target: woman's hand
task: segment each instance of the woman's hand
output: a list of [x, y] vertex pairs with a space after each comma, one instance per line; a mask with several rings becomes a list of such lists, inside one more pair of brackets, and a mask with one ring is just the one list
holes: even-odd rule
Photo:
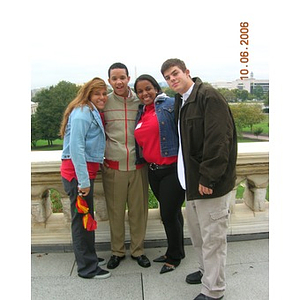
[[78, 188], [79, 193], [83, 194], [81, 195], [83, 196], [87, 196], [88, 195], [90, 191], [90, 187], [86, 187], [88, 188]]

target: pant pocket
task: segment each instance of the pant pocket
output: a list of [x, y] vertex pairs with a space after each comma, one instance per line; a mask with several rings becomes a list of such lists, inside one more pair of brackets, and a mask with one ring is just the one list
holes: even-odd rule
[[213, 220], [217, 220], [225, 217], [228, 218], [229, 214], [229, 209], [227, 208], [224, 209], [217, 212], [210, 213], [211, 219]]
[[228, 220], [229, 216], [229, 210], [230, 209], [226, 208], [219, 211], [210, 213], [211, 223], [210, 229], [211, 237], [213, 240], [220, 239], [222, 240], [223, 239], [227, 236]]

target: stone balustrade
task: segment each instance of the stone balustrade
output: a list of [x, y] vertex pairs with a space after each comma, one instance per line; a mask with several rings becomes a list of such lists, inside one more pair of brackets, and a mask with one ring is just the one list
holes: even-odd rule
[[[237, 200], [234, 191], [232, 195], [231, 208], [232, 220], [237, 220], [241, 219], [241, 206], [243, 211], [247, 208], [252, 214], [264, 212], [264, 218], [268, 223], [268, 203], [265, 198], [269, 180], [269, 142], [259, 142], [255, 143], [242, 143], [238, 145], [237, 175], [235, 191], [241, 182], [245, 187], [244, 195], [242, 200]], [[63, 188], [60, 173], [60, 159], [61, 151], [42, 151], [40, 152], [31, 152], [31, 221], [33, 234], [38, 227], [40, 233], [42, 228], [46, 228], [49, 220], [53, 214], [51, 201], [49, 195], [50, 189], [54, 189], [60, 192], [63, 209], [63, 221], [60, 226], [70, 227], [70, 206], [69, 199]], [[99, 171], [95, 184], [94, 194], [95, 206], [95, 217], [98, 223], [107, 221], [108, 219], [104, 194], [102, 184], [102, 175]], [[149, 218], [160, 219], [158, 209], [152, 209]], [[261, 230], [265, 232], [266, 225]], [[162, 225], [160, 230], [164, 231]]]

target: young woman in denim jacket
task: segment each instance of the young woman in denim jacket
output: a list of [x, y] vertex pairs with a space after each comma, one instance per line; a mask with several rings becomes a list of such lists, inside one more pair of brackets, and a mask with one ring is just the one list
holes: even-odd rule
[[82, 215], [75, 211], [75, 205], [78, 194], [81, 193], [89, 207], [89, 212], [94, 217], [93, 196], [93, 183], [100, 165], [103, 161], [105, 145], [105, 134], [100, 112], [104, 107], [107, 100], [107, 87], [104, 81], [99, 78], [95, 78], [83, 85], [79, 91], [77, 96], [68, 106], [64, 114], [60, 132], [64, 138], [62, 156], [61, 174], [64, 188], [70, 199], [72, 219], [72, 236], [74, 253], [76, 258], [78, 275], [84, 278], [106, 278], [110, 276], [109, 272], [100, 268], [99, 265], [105, 264], [105, 260], [97, 257], [95, 249], [95, 232], [84, 229], [82, 222]]
[[134, 86], [135, 93], [143, 103], [140, 107], [136, 121], [135, 136], [137, 144], [137, 164], [146, 161], [149, 166], [149, 182], [152, 190], [159, 202], [160, 206], [160, 212], [168, 242], [168, 246], [165, 255], [157, 258], [153, 262], [163, 262], [164, 264], [160, 272], [161, 274], [172, 271], [177, 267], [185, 256], [184, 248], [183, 225], [183, 218], [181, 208], [185, 197], [185, 193], [178, 180], [177, 171], [178, 138], [177, 129], [174, 117], [174, 99], [169, 97], [163, 93], [157, 81], [151, 75], [142, 75], [136, 79]]

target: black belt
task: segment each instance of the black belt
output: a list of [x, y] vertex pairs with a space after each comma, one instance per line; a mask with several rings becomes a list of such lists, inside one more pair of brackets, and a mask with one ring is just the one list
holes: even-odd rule
[[155, 163], [149, 163], [149, 169], [153, 171], [157, 170], [166, 169], [171, 167], [175, 167], [176, 165], [176, 163], [175, 163], [168, 165], [158, 165]]

